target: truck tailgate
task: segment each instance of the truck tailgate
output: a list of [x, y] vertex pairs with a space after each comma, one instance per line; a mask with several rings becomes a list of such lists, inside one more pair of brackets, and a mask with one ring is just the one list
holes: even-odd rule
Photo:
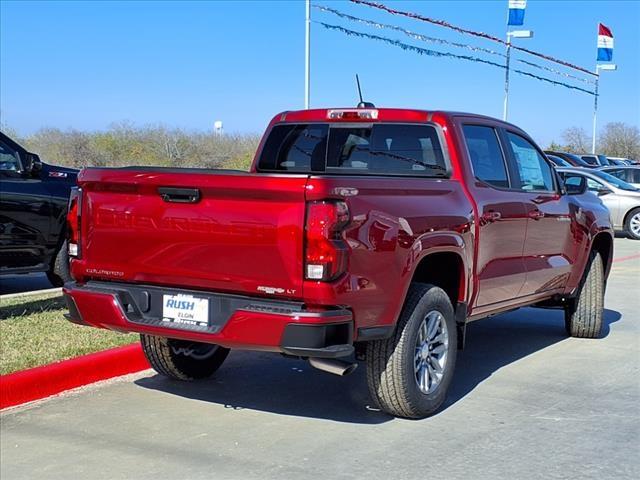
[[[303, 263], [303, 238], [305, 215], [305, 187], [308, 179], [306, 175], [271, 175], [191, 169], [88, 169], [82, 172], [78, 182], [83, 191], [81, 217], [81, 259], [74, 261], [73, 272], [77, 279], [94, 278], [256, 295], [265, 294], [294, 298], [302, 298]], [[200, 197], [190, 204], [191, 194]]]

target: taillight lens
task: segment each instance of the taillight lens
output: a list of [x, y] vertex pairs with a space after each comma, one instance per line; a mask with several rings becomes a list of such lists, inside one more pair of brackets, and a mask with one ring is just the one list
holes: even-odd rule
[[80, 255], [80, 228], [81, 206], [81, 189], [77, 187], [73, 187], [71, 190], [67, 215], [67, 232], [68, 252], [69, 256], [78, 258]]
[[349, 212], [346, 203], [339, 201], [319, 201], [309, 203], [307, 209], [305, 261], [305, 278], [309, 280], [326, 281], [334, 280], [347, 270], [347, 261], [348, 247], [342, 233], [349, 222]]

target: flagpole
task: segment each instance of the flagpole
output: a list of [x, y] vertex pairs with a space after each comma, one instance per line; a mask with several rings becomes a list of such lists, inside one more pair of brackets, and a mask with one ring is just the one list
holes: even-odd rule
[[[510, 0], [509, 4], [509, 8], [507, 16], [507, 31], [505, 71], [504, 103], [503, 108], [503, 120], [507, 122], [508, 114], [510, 71], [510, 59], [512, 47], [512, 38], [531, 38], [533, 35], [533, 31], [527, 30], [512, 30], [511, 25], [524, 25], [524, 10], [526, 7], [526, 1], [513, 2]], [[520, 12], [515, 17], [513, 23], [511, 21], [511, 12], [512, 6]]]
[[510, 13], [508, 8], [507, 13], [507, 36], [506, 51], [505, 74], [504, 99], [503, 108], [503, 121], [507, 121], [508, 113], [508, 106], [509, 84], [510, 63], [511, 43], [510, 27], [509, 22]]
[[506, 56], [505, 71], [505, 82], [504, 95], [503, 116], [503, 120], [507, 122], [508, 112], [509, 83], [510, 64], [511, 42], [511, 35], [508, 29], [507, 36]]
[[304, 108], [309, 110], [310, 102], [310, 0], [306, 0], [305, 5], [305, 87]]
[[592, 143], [592, 149], [591, 153], [594, 154], [596, 153], [596, 144], [597, 110], [598, 106], [599, 84], [599, 72], [598, 65], [596, 65], [596, 73], [595, 88], [594, 105], [593, 120]]

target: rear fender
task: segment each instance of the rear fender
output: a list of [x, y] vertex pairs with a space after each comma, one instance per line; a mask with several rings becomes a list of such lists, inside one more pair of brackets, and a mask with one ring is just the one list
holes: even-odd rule
[[469, 251], [462, 235], [452, 232], [429, 232], [417, 238], [410, 250], [407, 260], [405, 270], [411, 274], [402, 276], [407, 279], [403, 289], [402, 301], [398, 307], [396, 318], [397, 319], [400, 313], [410, 285], [414, 279], [417, 270], [422, 261], [431, 255], [439, 253], [452, 253], [458, 256], [462, 265], [462, 269], [458, 294], [458, 302], [468, 302], [471, 293], [469, 289], [470, 287], [468, 280], [471, 274], [471, 264], [472, 252]]

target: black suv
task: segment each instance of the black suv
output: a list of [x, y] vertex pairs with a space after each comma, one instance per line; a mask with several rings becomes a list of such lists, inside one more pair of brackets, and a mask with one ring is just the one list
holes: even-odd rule
[[46, 272], [50, 282], [57, 287], [70, 280], [66, 241], [66, 211], [71, 188], [75, 186], [78, 170], [64, 167], [56, 167], [42, 162], [36, 154], [32, 154], [0, 131], [0, 275], [39, 272]]

